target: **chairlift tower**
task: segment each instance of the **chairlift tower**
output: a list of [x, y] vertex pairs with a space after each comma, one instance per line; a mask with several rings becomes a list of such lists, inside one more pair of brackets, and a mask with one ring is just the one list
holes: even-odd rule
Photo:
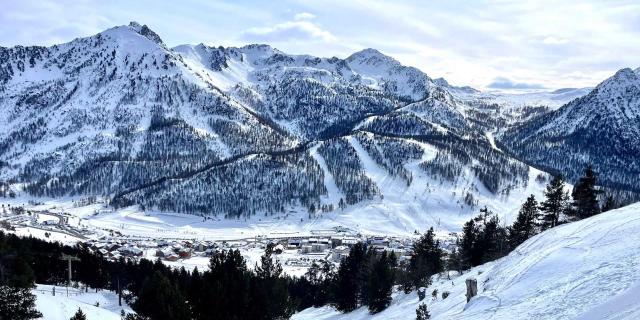
[[72, 271], [72, 261], [81, 261], [81, 259], [75, 256], [73, 256], [67, 255], [63, 253], [61, 257], [58, 259], [62, 260], [66, 260], [68, 263], [68, 272], [67, 291], [67, 297], [69, 294], [69, 286], [71, 285]]

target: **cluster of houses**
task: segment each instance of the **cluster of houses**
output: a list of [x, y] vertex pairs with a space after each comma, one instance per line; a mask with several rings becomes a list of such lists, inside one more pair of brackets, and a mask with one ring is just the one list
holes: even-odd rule
[[195, 242], [188, 240], [161, 240], [157, 241], [149, 240], [144, 241], [107, 239], [105, 240], [92, 240], [85, 243], [88, 248], [100, 254], [107, 259], [112, 260], [117, 260], [121, 258], [135, 259], [145, 257], [145, 252], [153, 252], [153, 256], [168, 261], [176, 261], [179, 259], [189, 259], [195, 254], [206, 255], [210, 255], [214, 250], [215, 245], [208, 242]]
[[300, 254], [318, 254], [327, 253], [327, 259], [335, 262], [339, 262], [348, 255], [352, 246], [359, 242], [364, 242], [375, 250], [380, 252], [385, 251], [390, 252], [394, 252], [400, 260], [405, 259], [411, 252], [412, 241], [409, 239], [401, 239], [390, 237], [382, 237], [378, 236], [365, 238], [349, 236], [332, 236], [334, 237], [314, 238], [315, 237], [306, 238], [302, 237], [298, 238], [290, 238], [285, 241], [289, 250], [297, 249]]
[[[104, 257], [111, 260], [117, 260], [121, 258], [134, 259], [145, 257], [150, 258], [157, 258], [168, 261], [174, 261], [191, 258], [193, 256], [210, 256], [218, 250], [224, 249], [253, 248], [265, 248], [268, 243], [275, 243], [274, 254], [280, 254], [286, 251], [302, 255], [301, 259], [289, 259], [286, 264], [305, 266], [310, 264], [313, 260], [324, 259], [335, 262], [339, 262], [348, 255], [351, 247], [359, 242], [365, 242], [377, 251], [394, 252], [400, 261], [410, 254], [412, 240], [386, 237], [370, 237], [366, 238], [351, 236], [329, 236], [327, 237], [296, 237], [277, 239], [263, 239], [224, 241], [219, 242], [209, 241], [175, 240], [158, 240], [112, 239], [92, 240], [88, 241], [84, 244], [91, 250], [100, 254]], [[306, 262], [304, 256], [308, 257]]]
[[143, 256], [144, 250], [137, 245], [124, 240], [113, 240], [105, 241], [93, 240], [85, 243], [85, 245], [90, 251], [101, 254], [105, 259], [112, 261], [116, 261], [122, 258], [138, 258]]

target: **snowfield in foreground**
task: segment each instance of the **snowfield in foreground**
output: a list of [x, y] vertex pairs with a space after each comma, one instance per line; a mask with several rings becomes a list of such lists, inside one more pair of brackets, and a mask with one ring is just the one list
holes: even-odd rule
[[[436, 280], [428, 289], [426, 301], [432, 319], [640, 319], [640, 313], [640, 236], [640, 202], [632, 205], [577, 222], [560, 226], [547, 231], [528, 240], [505, 258], [476, 267], [454, 280]], [[369, 315], [365, 307], [348, 314], [341, 314], [329, 307], [307, 309], [295, 315], [293, 319], [413, 319], [418, 305], [417, 293], [396, 293], [390, 307], [379, 314]], [[478, 294], [467, 305], [465, 295], [465, 279], [474, 277], [478, 280]], [[431, 300], [430, 294], [434, 288], [439, 291], [437, 300]], [[443, 300], [441, 294], [444, 290], [451, 293], [449, 297]]]
[[61, 286], [55, 286], [56, 296], [52, 295], [53, 286], [45, 285], [37, 285], [36, 289], [32, 290], [37, 298], [36, 303], [36, 307], [42, 314], [44, 320], [67, 320], [73, 316], [79, 308], [83, 311], [89, 320], [121, 320], [121, 309], [128, 313], [133, 313], [123, 300], [123, 306], [118, 306], [118, 297], [114, 292], [103, 290], [96, 293], [92, 288], [86, 293], [82, 290], [70, 288], [68, 297], [65, 287]]

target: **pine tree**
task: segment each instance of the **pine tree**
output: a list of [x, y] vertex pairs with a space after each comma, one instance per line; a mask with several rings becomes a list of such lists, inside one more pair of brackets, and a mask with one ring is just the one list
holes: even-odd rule
[[[456, 271], [460, 274], [462, 274], [463, 269], [464, 271], [463, 264], [463, 260], [461, 254], [460, 254], [458, 249], [454, 248], [447, 258], [446, 269], [449, 271]], [[460, 241], [458, 240], [456, 242], [458, 248], [460, 245]]]
[[75, 313], [73, 317], [70, 318], [70, 320], [87, 320], [86, 316], [80, 308], [79, 307], [76, 313]]
[[171, 283], [167, 277], [158, 270], [153, 275], [148, 278], [144, 283], [133, 306], [136, 311], [142, 315], [147, 316], [152, 320], [161, 319], [182, 319], [186, 320], [191, 318], [190, 313], [185, 300], [180, 291], [175, 284]]
[[413, 254], [409, 263], [409, 276], [415, 289], [424, 286], [429, 286], [431, 276], [443, 271], [444, 267], [443, 258], [443, 252], [439, 245], [439, 241], [435, 239], [435, 234], [433, 228], [430, 228], [413, 246]]
[[538, 216], [538, 204], [534, 195], [530, 195], [522, 206], [516, 219], [516, 220], [509, 230], [509, 246], [513, 249], [537, 233], [536, 220]]
[[490, 217], [486, 221], [477, 238], [475, 247], [476, 255], [480, 256], [480, 264], [495, 260], [506, 255], [507, 251], [507, 232], [504, 227], [500, 226], [500, 221], [497, 215], [490, 213]]
[[558, 175], [553, 178], [551, 182], [547, 185], [544, 193], [545, 199], [540, 205], [541, 214], [539, 224], [542, 231], [557, 226], [559, 221], [560, 215], [566, 211], [567, 203], [566, 195], [564, 191], [565, 184], [564, 179], [561, 175]]
[[279, 262], [272, 257], [275, 244], [271, 243], [266, 246], [265, 252], [261, 258], [261, 264], [255, 266], [256, 277], [251, 280], [251, 299], [250, 303], [252, 306], [249, 318], [254, 319], [288, 319], [293, 313], [294, 309], [289, 297], [287, 286], [285, 279], [281, 277], [282, 273], [282, 267]]
[[359, 305], [360, 300], [359, 294], [361, 291], [361, 279], [365, 263], [366, 250], [364, 245], [361, 243], [357, 243], [352, 247], [348, 256], [340, 264], [336, 277], [334, 295], [334, 303], [337, 310], [344, 312], [349, 312], [355, 310]]
[[573, 212], [578, 219], [582, 219], [590, 217], [599, 213], [600, 211], [599, 204], [597, 198], [599, 192], [596, 189], [597, 178], [591, 166], [587, 166], [584, 176], [579, 179], [574, 188], [572, 193], [573, 203]]
[[368, 299], [367, 303], [369, 311], [374, 314], [382, 311], [388, 307], [392, 300], [391, 295], [394, 282], [394, 269], [395, 259], [387, 255], [387, 253], [383, 252], [378, 259], [374, 260], [371, 270], [369, 274], [367, 287], [368, 291]]
[[427, 309], [427, 305], [425, 303], [421, 303], [416, 310], [416, 320], [426, 320], [430, 319], [430, 315]]
[[215, 315], [219, 319], [244, 319], [249, 318], [248, 314], [250, 310], [246, 306], [250, 305], [251, 281], [251, 275], [247, 268], [246, 262], [239, 250], [222, 250], [214, 253], [210, 260], [209, 267], [209, 271], [201, 273], [203, 281], [200, 294], [194, 309], [194, 319], [210, 319], [211, 315]]
[[278, 278], [282, 273], [282, 267], [279, 262], [272, 258], [274, 245], [276, 244], [270, 243], [265, 247], [265, 253], [261, 257], [261, 264], [259, 265], [256, 264], [255, 271], [258, 278], [265, 279]]
[[24, 320], [35, 319], [42, 317], [41, 313], [35, 309], [35, 296], [30, 291], [30, 287], [13, 287], [5, 285], [0, 285], [0, 319]]
[[477, 253], [476, 255], [475, 245], [479, 232], [478, 228], [473, 218], [463, 225], [463, 234], [459, 244], [459, 252], [461, 256], [461, 265], [463, 269], [467, 269], [471, 267], [479, 264], [479, 259], [477, 259]]

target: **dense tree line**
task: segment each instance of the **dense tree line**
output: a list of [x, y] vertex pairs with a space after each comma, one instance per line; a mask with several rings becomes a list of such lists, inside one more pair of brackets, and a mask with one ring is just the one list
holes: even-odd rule
[[[80, 257], [80, 262], [74, 262], [73, 280], [93, 290], [112, 290], [121, 294], [137, 314], [128, 316], [132, 319], [286, 319], [295, 311], [309, 307], [331, 304], [344, 313], [366, 305], [372, 314], [382, 311], [390, 304], [393, 285], [398, 284], [397, 275], [405, 270], [399, 266], [395, 255], [361, 243], [354, 245], [337, 270], [328, 262], [313, 265], [304, 277], [292, 278], [284, 275], [279, 262], [273, 258], [273, 244], [268, 245], [260, 262], [252, 269], [247, 268], [246, 262], [238, 250], [217, 251], [210, 259], [209, 270], [201, 272], [196, 268], [191, 272], [166, 266], [158, 260], [154, 262], [144, 259], [136, 261], [122, 259], [113, 263], [82, 246], [70, 247], [31, 238], [23, 238], [8, 234], [0, 233], [0, 268], [4, 286], [2, 293], [9, 302], [13, 296], [19, 296], [20, 306], [7, 311], [10, 306], [0, 307], [0, 312], [24, 312], [37, 316], [37, 311], [33, 307], [34, 298], [29, 292], [34, 283], [58, 285], [66, 284], [66, 262], [58, 259], [62, 253]], [[422, 266], [428, 261], [423, 257], [417, 259], [407, 271], [420, 285], [434, 270]], [[431, 229], [424, 238], [428, 245], [436, 245]], [[441, 262], [442, 256], [439, 250], [437, 258]]]
[[403, 166], [410, 161], [420, 159], [425, 151], [415, 143], [403, 139], [372, 135], [369, 133], [358, 132], [355, 136], [359, 142], [376, 163], [384, 168], [392, 175], [404, 179], [409, 186], [412, 181], [412, 173]]
[[300, 301], [299, 308], [303, 309], [312, 306], [317, 307], [328, 304], [333, 306], [341, 312], [349, 312], [365, 305], [371, 313], [377, 313], [388, 307], [391, 302], [391, 295], [393, 287], [397, 283], [397, 275], [400, 271], [395, 254], [384, 251], [378, 251], [373, 247], [362, 243], [358, 243], [351, 248], [348, 256], [343, 259], [337, 270], [326, 263], [321, 264], [314, 264], [304, 276], [291, 282], [291, 291], [299, 294]]
[[318, 148], [319, 153], [324, 159], [330, 172], [334, 178], [338, 187], [345, 195], [345, 199], [346, 204], [351, 205], [366, 199], [371, 199], [379, 193], [378, 187], [370, 178], [366, 176], [356, 151], [346, 138], [340, 138], [325, 142]]
[[[611, 83], [607, 81], [587, 95], [573, 100], [561, 108], [547, 113], [541, 116], [508, 128], [500, 137], [501, 147], [532, 164], [549, 172], [563, 173], [568, 181], [576, 183], [582, 175], [582, 169], [590, 163], [601, 175], [599, 185], [609, 188], [628, 191], [634, 201], [640, 200], [640, 164], [637, 160], [640, 155], [637, 118], [624, 116], [631, 110], [637, 110], [640, 103], [640, 90], [637, 85], [623, 80], [616, 83], [615, 87], [610, 87]], [[550, 152], [550, 145], [553, 145], [553, 152]]]
[[[505, 226], [489, 209], [483, 208], [478, 216], [465, 223], [457, 249], [447, 255], [441, 247], [432, 227], [413, 243], [411, 258], [399, 263], [394, 254], [365, 243], [356, 243], [337, 268], [327, 261], [312, 265], [303, 277], [292, 278], [282, 274], [282, 267], [273, 257], [273, 244], [268, 245], [260, 262], [251, 270], [238, 250], [217, 251], [210, 259], [209, 270], [201, 272], [196, 268], [193, 272], [168, 267], [160, 262], [142, 259], [137, 262], [123, 259], [112, 263], [83, 246], [70, 247], [31, 238], [24, 238], [0, 233], [0, 292], [7, 301], [16, 301], [0, 308], [4, 314], [24, 314], [23, 320], [37, 315], [30, 290], [34, 283], [59, 285], [65, 282], [66, 263], [58, 259], [63, 253], [79, 257], [82, 261], [75, 263], [73, 278], [90, 289], [106, 289], [121, 293], [137, 314], [128, 317], [134, 319], [285, 319], [296, 311], [313, 306], [333, 305], [338, 311], [349, 312], [365, 305], [371, 313], [377, 313], [389, 306], [394, 286], [398, 285], [406, 292], [431, 285], [432, 277], [446, 270], [461, 271], [503, 257], [534, 235], [565, 222], [590, 216], [595, 212], [606, 211], [613, 200], [605, 201], [595, 209], [591, 200], [598, 197], [596, 174], [588, 167], [580, 183], [575, 186], [571, 203], [568, 198], [562, 177], [554, 177], [548, 184], [544, 193], [545, 199], [539, 203], [533, 195], [527, 198], [512, 226]], [[428, 314], [427, 310], [419, 310], [420, 314]]]
[[[9, 234], [0, 233], [0, 295], [3, 302], [17, 301], [0, 305], [0, 318], [13, 319], [30, 319], [38, 316], [33, 306], [34, 298], [29, 291], [35, 283], [59, 285], [65, 284], [66, 262], [58, 259], [62, 253], [77, 256], [82, 260], [74, 263], [73, 280], [84, 284], [89, 288], [112, 290], [124, 294], [124, 298], [137, 313], [136, 319], [286, 319], [295, 311], [296, 302], [289, 293], [289, 278], [282, 275], [282, 267], [272, 259], [272, 245], [268, 246], [260, 264], [255, 266], [255, 271], [247, 269], [246, 262], [238, 250], [219, 251], [211, 257], [208, 271], [200, 272], [196, 269], [188, 273], [184, 268], [176, 269], [166, 266], [159, 261], [154, 262], [144, 259], [138, 261], [124, 260], [110, 262], [82, 247], [69, 247], [32, 238], [22, 238]], [[30, 314], [32, 318], [16, 316], [19, 314]]]
[[587, 167], [583, 175], [574, 187], [570, 197], [566, 190], [563, 176], [556, 176], [548, 183], [544, 193], [544, 200], [539, 203], [532, 194], [522, 205], [514, 222], [511, 226], [501, 225], [499, 218], [494, 214], [485, 208], [481, 210], [481, 214], [464, 224], [462, 236], [458, 242], [458, 251], [449, 256], [451, 269], [461, 270], [488, 262], [504, 256], [528, 239], [541, 232], [567, 222], [588, 218], [596, 214], [616, 208], [617, 204], [613, 196], [609, 196], [604, 199], [600, 196], [601, 192], [596, 185], [597, 178], [595, 173], [591, 167]]

